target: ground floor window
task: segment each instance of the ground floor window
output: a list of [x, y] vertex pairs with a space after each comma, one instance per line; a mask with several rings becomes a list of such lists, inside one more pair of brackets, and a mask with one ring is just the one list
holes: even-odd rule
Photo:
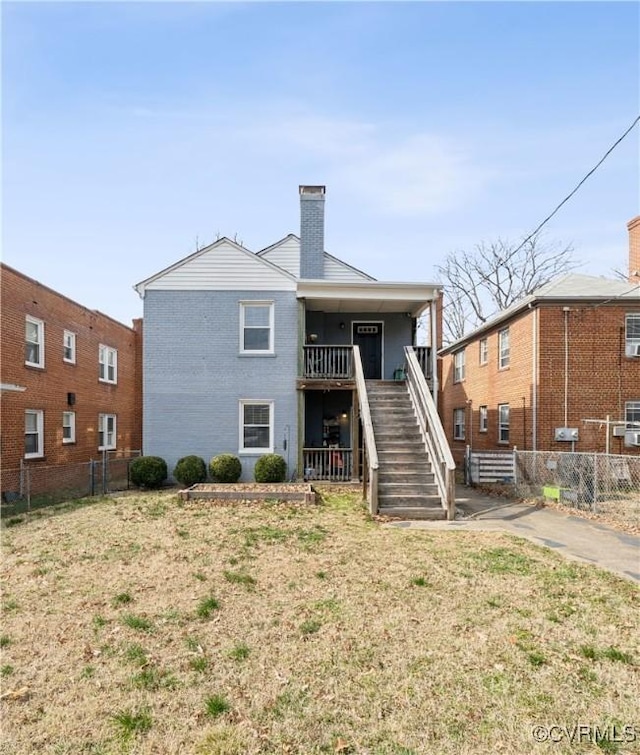
[[75, 412], [68, 411], [70, 412], [63, 412], [63, 443], [67, 444], [70, 443], [75, 443]]
[[454, 440], [465, 440], [465, 408], [459, 408], [454, 410], [453, 415], [453, 434]]
[[509, 443], [509, 438], [510, 410], [509, 404], [498, 404], [498, 439], [499, 443]]
[[108, 414], [99, 414], [98, 433], [98, 450], [107, 450], [116, 448], [116, 415]]
[[43, 410], [25, 410], [25, 458], [38, 458], [44, 456], [44, 441], [43, 437], [44, 415]]
[[481, 405], [479, 408], [479, 432], [484, 433], [488, 432], [488, 407], [485, 405]]
[[240, 451], [248, 452], [271, 453], [273, 449], [273, 402], [265, 401], [256, 401], [242, 400], [240, 404], [240, 438], [239, 447]]

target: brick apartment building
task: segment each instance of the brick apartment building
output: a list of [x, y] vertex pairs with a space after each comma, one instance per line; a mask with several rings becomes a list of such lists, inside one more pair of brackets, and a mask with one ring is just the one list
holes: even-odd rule
[[[481, 327], [442, 350], [441, 415], [456, 463], [461, 464], [467, 444], [475, 450], [505, 449], [603, 452], [607, 449], [614, 454], [640, 454], [640, 264], [640, 216], [629, 222], [629, 281], [570, 274], [554, 280], [505, 310]], [[607, 440], [607, 416], [611, 422]]]
[[3, 476], [2, 493], [12, 488], [15, 475], [9, 474], [26, 462], [31, 468], [83, 462], [100, 457], [102, 449], [108, 449], [115, 455], [127, 455], [129, 451], [141, 449], [141, 360], [142, 320], [135, 320], [132, 329], [97, 311], [86, 308], [2, 263], [1, 268], [1, 412], [0, 459]]

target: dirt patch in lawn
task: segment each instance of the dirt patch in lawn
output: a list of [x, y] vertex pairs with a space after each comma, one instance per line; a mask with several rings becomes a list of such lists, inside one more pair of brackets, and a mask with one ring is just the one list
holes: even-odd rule
[[[383, 755], [550, 752], [534, 740], [534, 726], [591, 724], [611, 733], [614, 726], [637, 724], [639, 689], [638, 589], [626, 581], [587, 565], [566, 562], [554, 552], [506, 535], [479, 532], [403, 531], [381, 527], [369, 518], [353, 493], [324, 492], [316, 507], [272, 501], [249, 505], [184, 502], [174, 492], [112, 498], [50, 510], [3, 529], [2, 714], [2, 752], [10, 755], [104, 753], [223, 755], [345, 753]], [[572, 750], [567, 738], [552, 748], [555, 754]], [[633, 751], [613, 743], [608, 752]], [[601, 751], [583, 741], [583, 752]]]

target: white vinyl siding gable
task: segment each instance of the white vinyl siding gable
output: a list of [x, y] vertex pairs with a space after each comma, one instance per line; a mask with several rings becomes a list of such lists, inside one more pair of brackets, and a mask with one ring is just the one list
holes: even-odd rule
[[290, 275], [249, 251], [238, 247], [225, 239], [175, 265], [163, 273], [159, 274], [145, 283], [138, 284], [138, 288], [153, 290], [248, 290], [295, 290], [295, 281]]
[[39, 319], [26, 315], [25, 322], [25, 364], [29, 366], [44, 368], [45, 326], [43, 321]]

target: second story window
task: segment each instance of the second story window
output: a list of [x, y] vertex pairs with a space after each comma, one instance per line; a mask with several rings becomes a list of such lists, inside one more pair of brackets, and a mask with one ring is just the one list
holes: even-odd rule
[[479, 341], [479, 364], [484, 365], [488, 363], [488, 338], [484, 338]]
[[272, 354], [274, 350], [274, 306], [272, 302], [240, 302], [240, 353], [247, 354]]
[[635, 314], [627, 314], [625, 320], [625, 350], [626, 356], [636, 357], [640, 357], [640, 313]]
[[465, 440], [465, 408], [458, 408], [453, 410], [453, 436], [454, 440]]
[[103, 382], [113, 383], [117, 383], [117, 350], [106, 345], [100, 344], [99, 347], [99, 380]]
[[460, 382], [465, 379], [465, 349], [462, 349], [454, 354], [454, 383]]
[[76, 360], [76, 334], [70, 331], [65, 330], [63, 337], [63, 361], [70, 363], [75, 364]]
[[509, 328], [504, 329], [499, 331], [498, 336], [498, 359], [499, 368], [505, 368], [509, 366], [510, 362], [510, 353], [509, 332]]
[[31, 366], [40, 367], [44, 367], [44, 321], [27, 315], [25, 322], [25, 364]]

